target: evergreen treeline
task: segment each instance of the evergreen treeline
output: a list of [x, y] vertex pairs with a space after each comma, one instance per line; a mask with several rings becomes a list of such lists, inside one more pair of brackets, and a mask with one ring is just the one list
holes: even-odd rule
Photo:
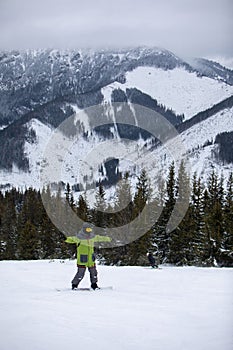
[[177, 126], [177, 131], [180, 133], [190, 128], [194, 125], [199, 123], [205, 120], [219, 112], [225, 109], [232, 108], [233, 106], [233, 96], [231, 96], [218, 103], [204, 111], [198, 113], [191, 118], [185, 121]]
[[40, 192], [31, 188], [29, 188], [23, 193], [15, 189], [10, 190], [4, 194], [0, 193], [0, 260], [23, 259], [27, 259], [66, 258], [71, 257], [75, 250], [64, 243], [65, 236], [54, 227], [45, 210], [42, 202]]
[[233, 145], [233, 132], [224, 132], [222, 133], [217, 135], [215, 141], [219, 146], [219, 152], [218, 156], [221, 161], [225, 164], [229, 164], [233, 162], [233, 151], [232, 153]]
[[[157, 255], [158, 263], [169, 263], [177, 265], [214, 266], [233, 266], [233, 177], [232, 173], [226, 183], [213, 172], [209, 177], [205, 187], [202, 182], [195, 174], [190, 181], [182, 164], [176, 175], [174, 164], [170, 165], [168, 177], [159, 191], [158, 198], [151, 198], [151, 191], [149, 179], [144, 169], [139, 177], [134, 195], [132, 195], [128, 173], [117, 185], [114, 205], [110, 209], [106, 199], [106, 195], [102, 184], [99, 184], [96, 194], [96, 199], [94, 207], [90, 208], [84, 196], [80, 195], [79, 199], [75, 203], [69, 183], [66, 186], [65, 201], [80, 218], [85, 221], [90, 221], [103, 228], [99, 232], [106, 235], [110, 227], [118, 228], [113, 239], [115, 248], [97, 249], [98, 258], [102, 263], [114, 265], [142, 265], [147, 264], [146, 252], [150, 251]], [[53, 224], [46, 213], [42, 201], [40, 191], [30, 188], [23, 192], [14, 189], [0, 194], [0, 260], [21, 259], [70, 258], [75, 254], [75, 246], [64, 243], [66, 237]], [[175, 229], [169, 232], [168, 223], [175, 205], [178, 209], [175, 219], [179, 217], [179, 208], [181, 208], [186, 186], [191, 181], [191, 192], [188, 208], [184, 217]], [[66, 206], [61, 205], [61, 190], [54, 197], [47, 188], [43, 193], [51, 203], [51, 208], [57, 207], [60, 222], [67, 223]], [[130, 232], [123, 232], [121, 226], [130, 224], [136, 217], [140, 217], [140, 223], [132, 227]], [[149, 211], [143, 211], [145, 204], [149, 204]], [[151, 228], [145, 232], [145, 227]], [[71, 227], [69, 222], [66, 227]]]

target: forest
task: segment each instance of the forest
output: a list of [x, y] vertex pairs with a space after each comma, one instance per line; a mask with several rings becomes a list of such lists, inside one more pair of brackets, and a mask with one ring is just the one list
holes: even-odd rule
[[[152, 196], [151, 180], [144, 169], [138, 177], [135, 191], [131, 188], [129, 174], [125, 174], [117, 185], [113, 203], [108, 211], [110, 205], [106, 198], [106, 190], [100, 182], [96, 189], [95, 204], [91, 207], [87, 201], [85, 193], [80, 194], [77, 200], [75, 200], [70, 185], [66, 183], [65, 194], [60, 189], [54, 194], [49, 187], [40, 191], [29, 187], [23, 191], [15, 188], [0, 193], [0, 260], [66, 259], [75, 257], [76, 247], [65, 243], [66, 236], [75, 234], [81, 227], [75, 227], [73, 232], [62, 232], [53, 222], [44, 207], [42, 197], [48, 197], [52, 207], [59, 207], [59, 219], [63, 222], [67, 221], [65, 202], [81, 220], [90, 222], [99, 228], [99, 232], [107, 235], [110, 227], [118, 227], [117, 237], [111, 237], [116, 244], [106, 248], [96, 247], [96, 255], [99, 262], [108, 265], [148, 265], [146, 253], [152, 251], [159, 264], [170, 264], [178, 266], [189, 265], [206, 267], [211, 266], [228, 267], [233, 266], [233, 174], [227, 180], [213, 171], [208, 177], [208, 181], [204, 184], [200, 178], [195, 174], [189, 179], [182, 164], [178, 170], [172, 162], [168, 175], [156, 196]], [[172, 231], [168, 230], [167, 226], [175, 205], [181, 201], [184, 194], [184, 184], [190, 184], [189, 202], [185, 214], [177, 226]], [[142, 235], [135, 235], [135, 239], [128, 241], [126, 236], [130, 234], [121, 228], [131, 222], [140, 215], [144, 215], [139, 222], [142, 227], [135, 227], [135, 232], [141, 230]], [[147, 203], [151, 204], [149, 214], [144, 214], [143, 209]], [[144, 233], [143, 226], [150, 227]], [[127, 198], [127, 206], [123, 205]], [[156, 213], [160, 213], [159, 217]]]

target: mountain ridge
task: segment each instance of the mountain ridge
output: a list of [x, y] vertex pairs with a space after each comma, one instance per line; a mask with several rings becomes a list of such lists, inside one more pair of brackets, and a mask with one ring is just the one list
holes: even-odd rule
[[[141, 48], [134, 48], [128, 51], [126, 50], [113, 51], [94, 51], [88, 52], [77, 50], [28, 50], [21, 53], [17, 51], [0, 53], [0, 97], [1, 101], [0, 110], [0, 123], [5, 125], [14, 120], [19, 118], [27, 112], [33, 110], [37, 106], [53, 100], [57, 98], [61, 98], [65, 96], [77, 103], [80, 108], [85, 108], [102, 102], [100, 91], [103, 87], [115, 82], [123, 83], [125, 80], [125, 73], [132, 71], [136, 68], [146, 66], [160, 68], [164, 70], [171, 70], [177, 67], [182, 67], [189, 72], [195, 72], [200, 76], [206, 76], [203, 71], [198, 71], [198, 69], [193, 67], [182, 59], [165, 49]], [[230, 74], [231, 79], [233, 79], [233, 72], [222, 67], [221, 75], [219, 79], [222, 81]], [[87, 99], [83, 98], [86, 94], [90, 94]], [[93, 95], [92, 102], [89, 101], [91, 95]]]
[[[227, 116], [228, 124], [225, 128], [221, 126], [220, 134], [231, 130], [232, 119], [228, 117], [232, 110], [233, 98], [233, 72], [212, 61], [201, 59], [194, 64], [188, 63], [167, 50], [156, 48], [132, 48], [134, 49], [88, 51], [68, 50], [29, 50], [24, 52], [0, 53], [0, 127], [0, 146], [2, 151], [0, 157], [0, 183], [7, 184], [6, 175], [22, 172], [21, 178], [32, 171], [30, 167], [30, 145], [37, 145], [37, 133], [45, 127], [47, 136], [61, 123], [72, 115], [91, 106], [100, 105], [102, 109], [111, 108], [114, 102], [124, 102], [129, 110], [132, 103], [144, 106], [160, 113], [172, 123], [181, 134], [210, 118], [221, 113]], [[31, 120], [38, 120], [42, 124], [34, 129]], [[212, 165], [217, 167], [222, 158], [216, 157]], [[133, 131], [132, 138], [137, 140], [140, 133]], [[103, 134], [111, 134], [110, 129]], [[125, 129], [125, 137], [130, 129]], [[202, 144], [209, 142], [207, 137]], [[39, 150], [44, 148], [38, 144]], [[219, 147], [212, 144], [211, 147]]]

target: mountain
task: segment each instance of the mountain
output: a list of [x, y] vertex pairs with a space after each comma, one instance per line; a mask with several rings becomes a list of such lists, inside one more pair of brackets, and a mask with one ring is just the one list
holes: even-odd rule
[[[41, 166], [45, 161], [43, 154], [47, 143], [56, 127], [76, 113], [76, 120], [80, 125], [83, 134], [73, 145], [63, 166], [62, 181], [71, 183], [77, 189], [89, 184], [94, 184], [100, 179], [108, 185], [118, 180], [116, 174], [130, 170], [135, 174], [135, 166], [124, 161], [124, 157], [134, 152], [134, 146], [128, 145], [120, 157], [104, 154], [96, 168], [89, 176], [78, 177], [79, 157], [87, 154], [101, 143], [114, 139], [122, 140], [126, 138], [136, 141], [138, 145], [137, 152], [146, 150], [144, 161], [153, 177], [156, 178], [155, 168], [159, 173], [164, 165], [164, 158], [166, 165], [171, 160], [164, 152], [164, 148], [158, 145], [156, 140], [151, 140], [151, 135], [141, 128], [137, 128], [137, 119], [132, 106], [139, 104], [163, 116], [177, 129], [186, 148], [186, 153], [192, 165], [192, 171], [196, 171], [204, 177], [214, 168], [224, 171], [227, 177], [232, 165], [230, 156], [225, 157], [227, 147], [231, 147], [231, 143], [225, 141], [229, 136], [224, 135], [233, 131], [232, 103], [233, 97], [233, 72], [217, 63], [204, 59], [185, 60], [164, 49], [139, 47], [131, 49], [94, 51], [88, 50], [35, 50], [4, 52], [0, 53], [0, 145], [1, 149], [0, 160], [0, 183], [3, 187], [7, 185], [22, 186], [39, 186], [39, 177]], [[114, 103], [123, 103], [131, 121], [135, 123], [136, 128], [118, 125], [114, 112]], [[100, 114], [108, 112], [110, 126], [97, 127], [92, 133], [91, 126], [101, 120]], [[94, 115], [89, 107], [99, 104], [101, 112], [98, 116]], [[160, 163], [159, 170], [155, 163], [155, 159]], [[85, 108], [86, 113], [81, 112]]]
[[[1, 100], [0, 111], [0, 123], [6, 125], [20, 118], [28, 112], [32, 111], [46, 103], [56, 100], [75, 102], [79, 108], [84, 108], [94, 104], [101, 103], [103, 99], [101, 89], [113, 83], [123, 87], [135, 87], [154, 98], [158, 99], [158, 102], [173, 108], [173, 102], [170, 95], [177, 89], [176, 95], [185, 93], [185, 100], [200, 87], [202, 95], [207, 89], [211, 89], [210, 93], [214, 95], [210, 104], [216, 103], [232, 94], [233, 72], [216, 63], [206, 60], [199, 60], [202, 64], [195, 64], [196, 60], [189, 64], [169, 51], [156, 48], [135, 48], [130, 50], [106, 51], [85, 51], [31, 50], [20, 52], [16, 51], [0, 53], [0, 96]], [[181, 113], [178, 109], [177, 114], [186, 112], [187, 105]], [[199, 112], [195, 108], [195, 113]]]

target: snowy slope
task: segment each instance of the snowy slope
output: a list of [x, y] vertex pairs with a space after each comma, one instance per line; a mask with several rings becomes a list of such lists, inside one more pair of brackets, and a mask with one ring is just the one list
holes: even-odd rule
[[199, 112], [209, 108], [233, 94], [233, 87], [222, 82], [205, 77], [200, 77], [194, 71], [193, 73], [189, 72], [182, 67], [171, 70], [166, 70], [150, 67], [138, 67], [131, 72], [127, 72], [126, 77], [126, 82], [123, 84], [115, 82], [106, 87], [102, 88], [102, 92], [105, 101], [111, 101], [111, 94], [114, 89], [120, 89], [124, 91], [128, 88], [136, 88], [157, 100], [159, 104], [165, 105], [166, 107], [171, 109], [177, 114], [184, 114], [186, 120], [190, 118]]
[[[228, 164], [224, 165], [218, 162], [217, 161], [214, 156], [214, 151], [218, 152], [216, 144], [205, 146], [206, 142], [210, 141], [214, 142], [216, 136], [220, 133], [233, 131], [233, 108], [226, 109], [199, 123], [193, 126], [179, 135], [178, 138], [185, 150], [184, 158], [188, 158], [190, 173], [191, 177], [196, 171], [198, 177], [199, 175], [205, 183], [210, 173], [215, 169], [215, 170], [219, 176], [223, 174], [225, 179], [227, 179], [232, 171], [232, 164]], [[172, 160], [172, 156], [170, 156], [166, 147], [156, 149], [153, 153], [153, 160], [149, 160], [152, 158], [149, 152], [144, 159], [144, 164], [149, 164], [150, 173], [151, 178], [155, 178], [159, 175], [166, 179], [166, 172], [163, 170], [167, 170]], [[176, 145], [176, 139], [172, 140]]]
[[28, 129], [36, 132], [36, 139], [33, 143], [25, 142], [25, 148], [24, 146], [25, 153], [29, 159], [29, 163], [30, 171], [26, 172], [19, 170], [14, 164], [13, 167], [12, 172], [2, 170], [0, 173], [0, 183], [3, 185], [9, 183], [13, 186], [23, 189], [27, 187], [39, 188], [39, 181], [40, 167], [43, 162], [43, 155], [45, 147], [52, 133], [52, 128], [42, 123], [36, 119], [32, 119], [27, 125]]
[[[83, 184], [84, 188], [87, 183], [91, 183], [104, 178], [99, 169], [108, 158], [115, 157], [120, 159], [119, 168], [120, 172], [130, 171], [130, 174], [139, 175], [142, 169], [146, 169], [155, 188], [159, 176], [166, 180], [168, 167], [174, 159], [165, 145], [151, 151], [149, 141], [145, 149], [143, 140], [125, 142], [118, 139], [116, 134], [114, 139], [110, 140], [105, 140], [94, 133], [87, 139], [81, 137], [73, 142], [66, 145], [64, 135], [61, 135], [54, 147], [54, 161], [62, 171], [54, 171], [50, 178], [51, 182], [57, 182], [62, 181], [65, 183], [69, 182], [71, 185], [79, 183]], [[214, 156], [214, 151], [217, 151], [217, 145], [213, 144], [204, 146], [207, 141], [214, 141], [217, 134], [226, 131], [233, 131], [233, 108], [226, 109], [199, 123], [193, 126], [179, 135], [179, 139], [184, 147], [184, 157], [188, 157], [191, 175], [195, 172], [205, 180], [214, 168], [220, 176], [222, 172], [226, 179], [232, 169], [231, 165], [223, 165], [217, 162]], [[36, 132], [36, 140], [34, 143], [26, 142], [25, 147], [25, 153], [28, 155], [30, 163], [30, 172], [23, 172], [14, 167], [12, 173], [6, 172], [0, 172], [0, 183], [3, 185], [9, 183], [14, 186], [23, 188], [30, 186], [36, 188], [40, 188], [40, 172], [46, 165], [48, 160], [44, 155], [45, 148], [52, 135], [53, 129], [33, 118], [27, 126]], [[77, 114], [76, 121], [81, 122], [85, 130], [89, 130], [88, 117], [85, 120]], [[95, 194], [95, 189], [89, 191], [88, 198], [92, 204]], [[110, 197], [114, 197], [114, 188], [108, 191]], [[133, 186], [135, 183], [135, 177], [131, 179]]]
[[227, 68], [231, 70], [233, 70], [233, 58], [231, 57], [217, 56], [213, 57], [211, 56], [206, 58], [209, 59], [215, 62], [217, 62], [222, 65], [222, 66]]
[[[117, 50], [101, 50], [97, 52], [90, 50], [30, 50], [19, 52], [15, 51], [0, 53], [0, 116], [0, 143], [3, 151], [0, 155], [0, 164], [3, 169], [10, 169], [13, 165], [13, 173], [0, 170], [0, 186], [9, 183], [22, 187], [38, 184], [39, 162], [45, 164], [46, 160], [41, 160], [44, 147], [53, 128], [47, 125], [48, 121], [52, 126], [57, 126], [59, 122], [70, 116], [71, 108], [78, 113], [83, 108], [99, 104], [104, 108], [111, 105], [111, 94], [116, 88], [124, 91], [131, 90], [128, 94], [128, 104], [133, 113], [132, 102], [144, 104], [152, 108], [155, 104], [153, 99], [163, 105], [162, 112], [173, 124], [180, 123], [180, 119], [165, 109], [170, 108], [178, 114], [184, 114], [186, 120], [190, 118], [197, 113], [204, 110], [233, 95], [233, 72], [214, 62], [198, 59], [195, 65], [180, 58], [167, 50], [156, 48], [140, 47], [136, 48]], [[63, 181], [74, 182], [78, 177], [76, 167], [71, 168], [67, 162], [63, 170]], [[27, 139], [27, 129], [22, 126], [24, 122], [33, 119], [26, 126], [36, 131], [37, 138], [34, 144], [27, 141], [23, 150], [22, 140]], [[83, 139], [79, 143], [80, 149], [76, 148], [83, 155], [86, 148], [88, 153], [99, 141], [97, 136], [89, 141], [94, 145], [89, 145]], [[83, 113], [79, 121], [85, 131], [89, 130], [91, 124]], [[115, 91], [114, 101], [127, 100], [123, 92]], [[23, 169], [27, 169], [27, 160], [24, 155], [29, 157], [30, 169], [29, 173], [21, 172], [17, 169], [16, 164]], [[98, 181], [98, 169], [90, 175], [90, 180]], [[113, 131], [113, 137], [119, 138], [117, 130]], [[37, 112], [42, 123], [36, 122]], [[132, 89], [139, 89], [142, 93], [137, 92]], [[121, 163], [121, 168], [125, 169], [125, 165]], [[11, 123], [11, 128], [5, 128]], [[19, 128], [21, 132], [14, 132]], [[7, 146], [10, 141], [11, 147]]]
[[[130, 157], [132, 163], [137, 163], [139, 173], [142, 168], [146, 169], [154, 187], [156, 188], [161, 178], [165, 180], [167, 177], [169, 167], [172, 161], [176, 161], [176, 151], [177, 144], [181, 143], [182, 147], [179, 161], [182, 158], [188, 160], [188, 166], [190, 177], [196, 172], [202, 179], [205, 182], [214, 168], [219, 177], [223, 173], [224, 178], [228, 179], [229, 175], [232, 171], [232, 164], [226, 164], [224, 165], [216, 160], [215, 156], [218, 152], [218, 145], [214, 143], [216, 136], [220, 133], [233, 131], [233, 108], [228, 108], [219, 112], [205, 120], [194, 125], [185, 131], [181, 133], [175, 138], [170, 141], [167, 145], [165, 144], [155, 149], [140, 147], [135, 150], [131, 149], [130, 153], [135, 155]], [[206, 145], [209, 141], [213, 143], [209, 145]], [[174, 148], [174, 154], [171, 153]]]
[[229, 132], [233, 131], [233, 108], [229, 108], [231, 109], [226, 109], [218, 113], [204, 121], [200, 123], [195, 125], [181, 134], [182, 141], [186, 146], [189, 153], [189, 160], [191, 164], [192, 173], [196, 172], [200, 176], [206, 179], [208, 175], [214, 167], [216, 171], [220, 176], [221, 172], [225, 178], [228, 178], [230, 172], [232, 172], [232, 164], [226, 165], [216, 162], [216, 159], [214, 157], [214, 151], [217, 151], [217, 145], [213, 145], [205, 146], [206, 141], [214, 141], [217, 134], [225, 132]]
[[[233, 314], [232, 306], [233, 268], [203, 268], [185, 267], [181, 268], [165, 267], [161, 270], [146, 269], [142, 267], [116, 267], [98, 266], [100, 285], [113, 285], [113, 290], [89, 292], [79, 292], [69, 290], [71, 280], [76, 270], [75, 261], [56, 262], [42, 261], [2, 261], [0, 272], [1, 285], [0, 296], [0, 304], [1, 350], [23, 350], [32, 348], [36, 350], [62, 350], [67, 349], [110, 350], [202, 350], [231, 350], [233, 346], [232, 330]], [[81, 286], [89, 286], [88, 271]], [[63, 288], [63, 292], [57, 292], [55, 288]]]

